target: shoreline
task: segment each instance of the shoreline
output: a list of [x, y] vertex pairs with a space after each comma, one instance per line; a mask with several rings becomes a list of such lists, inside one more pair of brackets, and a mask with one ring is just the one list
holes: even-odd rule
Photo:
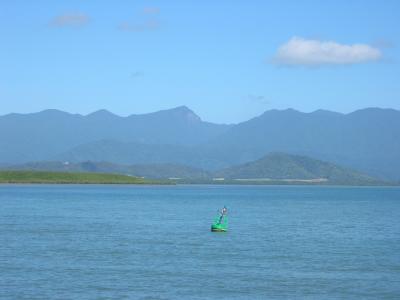
[[387, 186], [400, 186], [399, 182], [373, 181], [354, 181], [350, 180], [347, 182], [323, 180], [287, 179], [247, 179], [243, 180], [227, 179], [222, 180], [204, 179], [154, 179], [121, 174], [109, 173], [79, 172], [58, 172], [36, 171], [10, 171], [0, 171], [0, 184], [15, 185], [21, 184], [30, 185], [38, 185], [45, 184], [50, 185], [54, 184], [65, 185], [88, 185], [92, 184], [97, 185], [189, 185], [232, 186], [329, 186], [372, 186], [376, 186], [380, 187]]
[[88, 183], [76, 182], [0, 182], [0, 186], [60, 186], [156, 186], [209, 186], [224, 187], [222, 186], [230, 187], [238, 186], [245, 187], [313, 187], [328, 188], [330, 187], [347, 188], [396, 188], [400, 187], [400, 184], [367, 185], [335, 184], [284, 184], [276, 183], [266, 184], [248, 183], [244, 184], [236, 183], [229, 183], [224, 184], [218, 183], [188, 183], [166, 182], [159, 182], [127, 183], [100, 183], [92, 182]]

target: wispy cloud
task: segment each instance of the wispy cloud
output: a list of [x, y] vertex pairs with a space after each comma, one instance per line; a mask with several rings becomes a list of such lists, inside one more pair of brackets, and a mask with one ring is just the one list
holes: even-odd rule
[[128, 32], [136, 32], [151, 31], [159, 29], [160, 25], [160, 23], [156, 20], [148, 20], [142, 23], [138, 23], [122, 22], [118, 27], [120, 30]]
[[251, 102], [259, 104], [263, 104], [264, 105], [269, 104], [269, 102], [266, 98], [266, 97], [262, 95], [258, 95], [250, 94], [245, 98]]
[[131, 73], [130, 77], [133, 78], [138, 78], [144, 76], [144, 72], [140, 71], [136, 71], [132, 73]]
[[152, 7], [148, 6], [150, 7], [146, 7], [143, 9], [143, 13], [148, 15], [152, 15], [159, 14], [160, 10], [160, 8], [158, 7]]
[[147, 6], [149, 7], [144, 7], [142, 11], [140, 12], [141, 16], [139, 16], [139, 21], [125, 21], [119, 24], [118, 29], [122, 31], [131, 32], [136, 32], [153, 31], [157, 30], [161, 27], [158, 15], [160, 13], [160, 9], [157, 7], [153, 7]]
[[51, 26], [56, 27], [81, 27], [86, 25], [89, 23], [90, 19], [88, 15], [81, 13], [69, 13], [61, 15], [55, 17], [50, 23]]
[[350, 45], [342, 44], [332, 41], [323, 41], [310, 39], [306, 39], [299, 37], [293, 37], [286, 43], [279, 47], [275, 56], [273, 62], [280, 65], [301, 66], [339, 65], [363, 63], [380, 60], [382, 58], [382, 54], [381, 50], [366, 44], [354, 44]]

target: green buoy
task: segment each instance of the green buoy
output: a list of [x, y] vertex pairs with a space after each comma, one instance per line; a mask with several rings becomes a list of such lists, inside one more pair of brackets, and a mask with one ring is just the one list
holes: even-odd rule
[[227, 215], [226, 217], [227, 211], [227, 209], [224, 205], [224, 208], [219, 212], [220, 214], [221, 215], [217, 216], [214, 222], [211, 226], [211, 231], [216, 232], [226, 232], [228, 228], [227, 219]]

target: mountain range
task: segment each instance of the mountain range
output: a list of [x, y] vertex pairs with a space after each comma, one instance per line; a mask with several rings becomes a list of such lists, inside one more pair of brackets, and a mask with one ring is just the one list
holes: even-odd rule
[[88, 115], [72, 114], [56, 110], [50, 110], [29, 114], [11, 114], [0, 116], [0, 164], [5, 165], [41, 161], [66, 161], [70, 163], [79, 163], [87, 161], [103, 161], [115, 164], [128, 165], [143, 164], [180, 165], [211, 172], [250, 162], [259, 159], [272, 152], [282, 152], [294, 155], [301, 155], [351, 168], [385, 180], [400, 180], [400, 111], [391, 109], [369, 108], [345, 114], [321, 110], [310, 113], [304, 113], [292, 109], [267, 111], [258, 117], [236, 124], [216, 124], [203, 121], [189, 108], [182, 106], [176, 108], [143, 115], [118, 116], [105, 110], [101, 110]]

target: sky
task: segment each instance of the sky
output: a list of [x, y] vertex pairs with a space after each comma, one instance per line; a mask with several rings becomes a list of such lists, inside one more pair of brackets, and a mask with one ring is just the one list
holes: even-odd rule
[[0, 0], [0, 114], [37, 112], [46, 109], [58, 109], [74, 113], [87, 114], [100, 109], [105, 109], [122, 116], [151, 112], [184, 105], [190, 108], [204, 120], [219, 123], [237, 123], [262, 114], [266, 110], [291, 108], [305, 112], [323, 109], [346, 113], [367, 107], [400, 108], [400, 1], [294, 1], [237, 1], [213, 0], [191, 1], [90, 0], [44, 1]]

